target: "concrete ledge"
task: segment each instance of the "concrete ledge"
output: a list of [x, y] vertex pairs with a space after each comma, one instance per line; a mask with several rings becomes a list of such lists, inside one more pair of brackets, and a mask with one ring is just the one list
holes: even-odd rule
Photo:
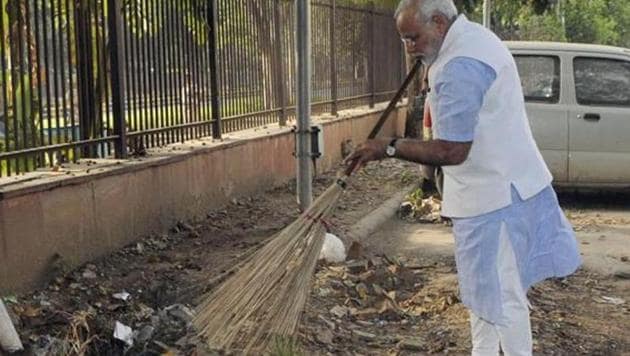
[[[125, 160], [89, 160], [65, 166], [57, 170], [43, 170], [19, 176], [0, 179], [0, 293], [25, 291], [47, 281], [53, 256], [60, 254], [71, 267], [102, 256], [149, 234], [165, 231], [178, 221], [203, 217], [209, 210], [225, 204], [233, 197], [253, 194], [287, 182], [295, 177], [294, 140], [290, 128], [269, 127], [228, 134], [222, 142], [213, 142], [211, 138], [196, 140], [150, 151], [146, 158]], [[318, 170], [330, 170], [342, 159], [341, 144], [349, 140], [356, 144], [363, 141], [376, 122], [386, 104], [381, 104], [373, 109], [362, 108], [342, 112], [338, 118], [322, 117], [313, 119], [324, 126], [325, 154], [318, 162]], [[382, 135], [401, 135], [404, 129], [404, 111], [398, 107], [382, 129]]]

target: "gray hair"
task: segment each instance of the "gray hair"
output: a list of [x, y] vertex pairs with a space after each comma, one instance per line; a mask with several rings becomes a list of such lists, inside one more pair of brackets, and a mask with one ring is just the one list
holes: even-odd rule
[[414, 7], [416, 10], [416, 19], [420, 21], [428, 22], [434, 14], [440, 14], [444, 16], [449, 20], [457, 16], [458, 12], [457, 9], [452, 0], [401, 0], [395, 12], [394, 18], [398, 18], [407, 8]]

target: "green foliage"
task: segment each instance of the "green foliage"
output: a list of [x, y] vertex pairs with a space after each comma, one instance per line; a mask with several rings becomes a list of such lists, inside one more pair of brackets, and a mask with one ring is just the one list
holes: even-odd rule
[[405, 199], [407, 202], [411, 203], [414, 208], [418, 208], [422, 206], [422, 200], [424, 197], [424, 193], [422, 189], [421, 188], [417, 188], [412, 192], [407, 195]]
[[565, 32], [563, 28], [562, 20], [554, 13], [547, 11], [542, 14], [537, 14], [532, 12], [530, 7], [526, 7], [527, 11], [521, 11], [519, 18], [520, 27], [519, 32], [521, 40], [542, 41], [549, 41], [566, 42]]
[[568, 0], [565, 11], [567, 35], [572, 42], [594, 43], [612, 45], [621, 45], [620, 40], [620, 31], [624, 31], [629, 24], [628, 19], [619, 18], [617, 14], [611, 12], [611, 8], [618, 8], [623, 15], [623, 6], [620, 6], [623, 1], [615, 0], [593, 0], [589, 1], [577, 0]]
[[[627, 4], [628, 0], [521, 0], [492, 0], [492, 29], [501, 39], [509, 40], [565, 41], [612, 45], [630, 47], [630, 8]], [[462, 0], [456, 1], [465, 14], [474, 21], [481, 22], [482, 16], [483, 0]]]

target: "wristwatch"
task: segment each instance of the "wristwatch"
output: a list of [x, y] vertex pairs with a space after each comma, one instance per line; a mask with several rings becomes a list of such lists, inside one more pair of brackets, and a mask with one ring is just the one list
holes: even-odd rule
[[396, 149], [395, 145], [398, 139], [399, 138], [395, 138], [393, 139], [392, 139], [387, 147], [385, 152], [388, 157], [394, 157], [396, 153]]

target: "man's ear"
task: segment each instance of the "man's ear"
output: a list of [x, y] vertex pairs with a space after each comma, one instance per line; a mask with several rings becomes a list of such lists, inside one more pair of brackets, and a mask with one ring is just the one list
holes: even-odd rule
[[446, 33], [448, 26], [448, 22], [445, 16], [439, 15], [440, 14], [436, 14], [432, 15], [431, 20], [435, 25], [439, 32], [439, 33], [444, 34]]

